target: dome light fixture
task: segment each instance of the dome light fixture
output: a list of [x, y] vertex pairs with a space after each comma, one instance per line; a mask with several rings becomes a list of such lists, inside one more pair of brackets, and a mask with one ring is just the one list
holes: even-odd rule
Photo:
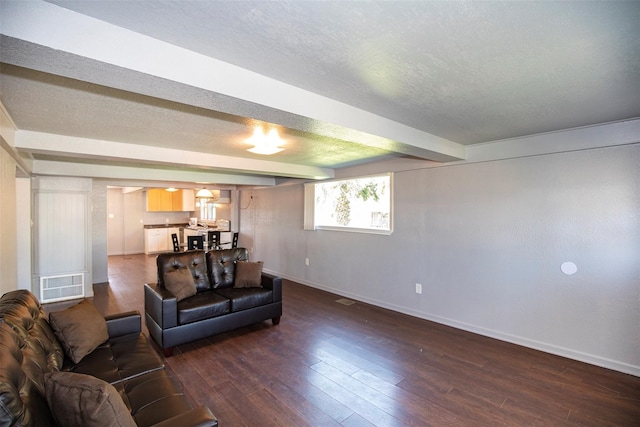
[[263, 128], [261, 126], [257, 126], [254, 130], [253, 135], [246, 141], [255, 146], [247, 150], [253, 153], [264, 155], [271, 155], [284, 150], [280, 145], [284, 144], [284, 142], [279, 136], [277, 130], [273, 128], [265, 135]]
[[198, 191], [195, 196], [196, 198], [203, 199], [210, 199], [214, 198], [214, 196], [212, 192], [204, 187]]

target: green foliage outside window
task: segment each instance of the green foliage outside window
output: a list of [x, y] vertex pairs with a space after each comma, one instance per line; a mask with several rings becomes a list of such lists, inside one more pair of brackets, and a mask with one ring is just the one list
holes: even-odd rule
[[391, 175], [376, 176], [336, 181], [332, 181], [315, 184], [315, 225], [322, 227], [342, 227], [381, 230], [390, 230], [391, 198]]

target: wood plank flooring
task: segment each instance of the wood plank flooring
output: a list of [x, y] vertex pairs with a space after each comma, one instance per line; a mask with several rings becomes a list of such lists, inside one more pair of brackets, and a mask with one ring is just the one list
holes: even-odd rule
[[[173, 357], [165, 359], [167, 367], [180, 382], [193, 404], [208, 406], [218, 418], [221, 426], [544, 426], [640, 426], [640, 378], [509, 344], [358, 302], [348, 306], [335, 302], [342, 297], [284, 280], [283, 299], [284, 312], [279, 326], [266, 322], [177, 347]], [[143, 283], [156, 280], [155, 257], [143, 255], [109, 257], [109, 284], [95, 285], [94, 303], [105, 314], [131, 310], [143, 311]]]

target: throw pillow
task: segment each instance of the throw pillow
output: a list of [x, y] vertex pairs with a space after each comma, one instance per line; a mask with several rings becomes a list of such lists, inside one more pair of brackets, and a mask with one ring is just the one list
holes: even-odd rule
[[236, 267], [234, 285], [235, 288], [242, 288], [261, 287], [261, 278], [263, 262], [261, 261], [256, 262], [240, 261], [236, 263]]
[[70, 372], [55, 371], [45, 374], [45, 394], [47, 402], [58, 425], [69, 427], [106, 427], [110, 426], [127, 427], [135, 427], [136, 424], [129, 410], [114, 386], [98, 378], [88, 375]]
[[49, 317], [49, 321], [58, 339], [61, 343], [66, 353], [74, 363], [78, 363], [88, 354], [109, 338], [106, 322], [104, 318], [93, 305], [90, 300], [86, 299], [81, 302], [64, 310], [50, 313]]
[[164, 273], [163, 279], [165, 288], [171, 292], [175, 296], [177, 301], [180, 301], [196, 294], [197, 290], [192, 273], [188, 267], [182, 267], [184, 268], [170, 269]]

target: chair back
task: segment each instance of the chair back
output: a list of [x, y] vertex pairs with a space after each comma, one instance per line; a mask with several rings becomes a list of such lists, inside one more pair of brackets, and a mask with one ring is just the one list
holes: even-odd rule
[[197, 236], [188, 236], [187, 239], [188, 247], [187, 245], [188, 250], [203, 250], [204, 248], [204, 236], [199, 235]]
[[209, 250], [218, 250], [220, 247], [220, 231], [217, 231], [212, 230], [208, 231], [208, 246]]
[[174, 233], [170, 236], [172, 237], [173, 249], [174, 252], [180, 252], [180, 246], [177, 234], [175, 233]]
[[238, 242], [239, 234], [238, 232], [234, 232], [233, 235], [232, 244], [232, 248], [237, 248], [238, 246]]

